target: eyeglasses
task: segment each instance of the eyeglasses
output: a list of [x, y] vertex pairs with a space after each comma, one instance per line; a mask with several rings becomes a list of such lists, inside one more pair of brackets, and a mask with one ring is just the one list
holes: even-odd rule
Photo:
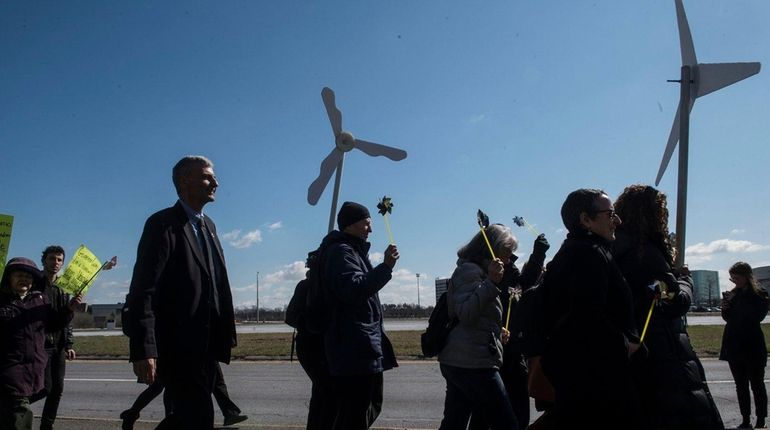
[[613, 209], [606, 209], [608, 210], [604, 210], [594, 211], [595, 214], [604, 213], [608, 213], [609, 218], [612, 219], [616, 217], [617, 215], [616, 211]]

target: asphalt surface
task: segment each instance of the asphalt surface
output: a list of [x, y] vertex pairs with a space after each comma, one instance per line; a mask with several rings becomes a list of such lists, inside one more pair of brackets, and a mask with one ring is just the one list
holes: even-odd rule
[[[223, 368], [231, 397], [250, 418], [236, 427], [223, 427], [219, 428], [268, 429], [304, 429], [310, 382], [297, 362], [236, 362]], [[128, 363], [120, 361], [75, 361], [68, 364], [65, 388], [56, 425], [56, 429], [120, 429], [119, 413], [129, 407], [145, 386], [136, 383]], [[377, 428], [400, 429], [436, 429], [442, 416], [445, 384], [435, 361], [402, 362], [400, 367], [385, 373], [385, 402], [382, 414], [375, 424]], [[706, 370], [710, 388], [727, 427], [734, 428], [740, 421], [734, 385], [726, 362], [704, 358], [703, 363]], [[163, 416], [162, 400], [158, 398], [143, 411], [135, 429], [152, 429]], [[43, 405], [39, 402], [32, 406], [37, 418]], [[216, 409], [218, 424], [223, 418]], [[532, 419], [538, 415], [532, 406]]]

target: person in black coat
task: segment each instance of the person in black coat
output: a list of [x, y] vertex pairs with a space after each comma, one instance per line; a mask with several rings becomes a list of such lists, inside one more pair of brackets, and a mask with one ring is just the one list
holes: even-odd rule
[[749, 385], [753, 393], [757, 418], [755, 428], [765, 428], [768, 398], [764, 381], [765, 367], [767, 363], [767, 348], [760, 324], [767, 315], [770, 300], [765, 289], [759, 286], [754, 278], [751, 266], [744, 262], [737, 262], [729, 270], [730, 279], [736, 286], [725, 294], [722, 303], [722, 316], [726, 323], [723, 334], [720, 360], [727, 360], [736, 385], [736, 389], [739, 406], [743, 421], [738, 428], [751, 428], [750, 420], [751, 408]]
[[339, 231], [333, 231], [327, 237], [334, 242], [328, 248], [321, 264], [322, 272], [321, 284], [327, 294], [326, 302], [329, 309], [329, 324], [324, 333], [325, 352], [337, 404], [337, 411], [334, 426], [336, 430], [357, 430], [369, 428], [381, 411], [383, 399], [383, 372], [397, 366], [395, 355], [392, 345], [383, 328], [383, 315], [378, 293], [392, 277], [392, 271], [399, 257], [396, 245], [389, 245], [384, 253], [384, 262], [374, 267], [367, 256], [371, 245], [366, 240], [372, 231], [370, 215], [367, 208], [354, 202], [344, 202], [338, 214], [337, 220]]
[[[51, 430], [55, 421], [63, 392], [66, 369], [66, 361], [75, 359], [76, 353], [73, 347], [73, 329], [71, 323], [62, 328], [46, 334], [45, 347], [49, 357], [45, 373], [45, 392], [40, 394], [46, 396], [40, 420], [40, 430]], [[67, 307], [70, 299], [69, 295], [56, 286], [58, 272], [62, 269], [65, 257], [65, 251], [61, 246], [52, 245], [45, 248], [42, 254], [41, 261], [43, 268], [43, 278], [38, 289], [48, 297], [49, 301], [54, 309], [62, 309]], [[29, 399], [33, 403], [38, 400], [39, 395]]]
[[213, 429], [214, 418], [211, 396], [216, 370], [215, 361], [228, 363], [236, 340], [232, 297], [222, 250], [213, 221], [202, 213], [204, 204], [214, 201], [218, 183], [210, 160], [199, 156], [187, 156], [175, 165], [172, 176], [180, 200], [173, 206], [157, 212], [148, 218], [139, 245], [127, 301], [130, 332], [130, 360], [140, 382], [151, 384], [158, 375], [164, 383], [175, 412], [160, 425], [183, 429]]
[[543, 324], [547, 335], [545, 347], [541, 360], [543, 371], [555, 389], [555, 404], [553, 410], [556, 428], [572, 428], [585, 426], [594, 429], [630, 428], [636, 415], [636, 401], [629, 371], [629, 358], [639, 347], [639, 337], [634, 323], [631, 293], [608, 248], [615, 237], [615, 229], [621, 222], [615, 213], [610, 199], [604, 191], [593, 189], [579, 189], [569, 194], [561, 209], [562, 220], [569, 232], [565, 241], [548, 266], [543, 280], [544, 308]]
[[691, 345], [685, 326], [684, 317], [690, 306], [692, 294], [692, 280], [686, 266], [674, 271], [674, 249], [669, 240], [667, 200], [665, 195], [651, 186], [633, 185], [625, 188], [614, 204], [616, 212], [624, 221], [616, 230], [616, 239], [613, 245], [613, 255], [631, 289], [634, 300], [634, 316], [638, 332], [642, 334], [649, 314], [650, 318], [643, 342], [645, 352], [634, 357], [631, 368], [641, 410], [638, 425], [644, 429], [705, 429], [720, 430], [724, 428], [720, 415], [705, 381], [705, 372]]

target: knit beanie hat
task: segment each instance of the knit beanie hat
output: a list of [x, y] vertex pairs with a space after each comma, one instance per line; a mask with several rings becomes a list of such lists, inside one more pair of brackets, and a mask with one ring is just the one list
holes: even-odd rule
[[337, 216], [337, 222], [339, 231], [343, 231], [348, 226], [367, 218], [370, 218], [370, 214], [367, 208], [360, 204], [353, 202], [344, 202]]

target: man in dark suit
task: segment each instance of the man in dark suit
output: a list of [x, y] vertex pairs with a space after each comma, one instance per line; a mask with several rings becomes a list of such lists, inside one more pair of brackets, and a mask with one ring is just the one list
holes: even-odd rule
[[130, 336], [130, 359], [139, 381], [150, 384], [158, 377], [165, 385], [173, 405], [173, 412], [157, 428], [188, 429], [213, 429], [214, 412], [211, 399], [217, 361], [229, 363], [231, 350], [236, 344], [232, 298], [222, 250], [213, 221], [202, 213], [204, 204], [214, 201], [218, 184], [211, 161], [202, 156], [186, 156], [173, 167], [173, 180], [179, 199], [177, 203], [150, 216], [146, 222], [140, 241], [128, 298]]

